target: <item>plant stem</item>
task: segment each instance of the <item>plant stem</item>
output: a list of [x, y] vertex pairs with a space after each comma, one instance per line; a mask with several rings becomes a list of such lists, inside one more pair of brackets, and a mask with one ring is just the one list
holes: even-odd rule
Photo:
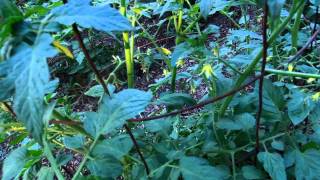
[[[133, 47], [130, 47], [129, 32], [124, 32], [122, 33], [123, 37], [123, 40], [125, 52], [125, 57], [127, 72], [127, 78], [128, 88], [133, 88], [134, 86], [134, 65], [133, 58], [131, 52], [133, 51]], [[126, 14], [127, 9], [126, 4], [126, 0], [121, 0], [121, 3], [120, 12], [123, 16], [127, 17], [127, 12]], [[132, 40], [131, 43], [133, 42]]]
[[230, 19], [233, 24], [239, 29], [242, 27], [228, 14], [228, 13], [223, 10], [221, 10], [220, 13], [224, 15], [229, 19]]
[[123, 61], [120, 61], [117, 65], [109, 75], [107, 79], [105, 81], [107, 84], [110, 83], [111, 78], [115, 76], [115, 74], [120, 68], [124, 63]]
[[142, 160], [144, 166], [147, 174], [148, 176], [150, 173], [150, 171], [147, 163], [143, 155], [142, 154], [142, 153], [136, 140], [133, 135], [133, 132], [132, 134], [130, 127], [129, 129], [128, 125], [125, 124], [124, 127], [127, 131], [132, 141], [133, 142], [137, 152], [138, 152], [138, 156], [139, 155], [141, 160]]
[[235, 67], [228, 62], [219, 57], [218, 56], [218, 61], [222, 62], [224, 65], [228, 67], [235, 72], [240, 75], [244, 74], [243, 73]]
[[[317, 6], [316, 9], [315, 21], [312, 33], [313, 35], [315, 33], [317, 26], [317, 22], [319, 14], [319, 6]], [[311, 50], [313, 50], [313, 42], [311, 45]]]
[[100, 135], [98, 135], [94, 140], [90, 147], [88, 151], [82, 160], [77, 170], [72, 179], [73, 180], [77, 180], [82, 170], [90, 156], [91, 151], [93, 150], [97, 143], [99, 139]]
[[[278, 35], [284, 30], [286, 26], [293, 17], [296, 12], [296, 10], [305, 2], [301, 1], [297, 6], [292, 8], [287, 18], [277, 27], [268, 40], [268, 45], [273, 43]], [[243, 73], [238, 79], [234, 87], [235, 88], [239, 87], [254, 70], [260, 59], [261, 59], [263, 50], [261, 49], [260, 51], [253, 60], [252, 62], [246, 69]], [[224, 101], [220, 110], [219, 113], [220, 116], [223, 116], [233, 98], [233, 95], [231, 95]]]
[[258, 154], [259, 152], [260, 139], [259, 136], [260, 128], [260, 124], [261, 116], [263, 108], [263, 83], [265, 71], [265, 69], [267, 61], [267, 52], [268, 48], [267, 37], [267, 31], [268, 13], [268, 7], [267, 2], [264, 3], [263, 12], [263, 23], [262, 27], [263, 45], [263, 55], [261, 69], [261, 75], [259, 83], [259, 102], [257, 114], [256, 123], [256, 129], [255, 134], [256, 138], [255, 153]]
[[106, 84], [104, 82], [103, 78], [99, 72], [94, 62], [89, 53], [89, 52], [85, 46], [83, 39], [79, 30], [76, 24], [73, 24], [72, 27], [75, 35], [80, 47], [84, 54], [87, 60], [90, 65], [91, 68], [94, 72], [99, 82], [102, 86], [105, 92], [108, 94], [108, 90]]
[[[182, 38], [181, 34], [181, 30], [183, 19], [183, 8], [184, 0], [180, 0], [180, 6], [181, 6], [178, 12], [178, 20], [175, 19], [175, 27], [177, 35], [176, 41], [176, 45], [182, 43], [181, 37]], [[171, 92], [174, 93], [176, 89], [176, 83], [177, 69], [177, 65], [173, 65], [175, 66], [171, 68]]]
[[[303, 12], [304, 8], [304, 2], [303, 5], [301, 5], [297, 11], [296, 17], [294, 22], [293, 27], [291, 31], [292, 50], [292, 53], [295, 54], [297, 50], [298, 42], [298, 34], [300, 26], [301, 20], [301, 16]], [[297, 5], [299, 2], [299, 0], [294, 0], [294, 4]]]
[[16, 114], [11, 106], [6, 102], [2, 102], [2, 103], [8, 110], [10, 112], [14, 118], [16, 118]]
[[194, 27], [201, 18], [203, 16], [200, 15], [196, 18], [198, 19], [195, 19], [192, 23], [188, 24], [190, 25], [186, 27], [185, 30], [184, 29], [181, 33], [181, 35], [184, 35]]
[[235, 156], [235, 152], [231, 152], [230, 155], [231, 155], [232, 163], [232, 168], [233, 176], [233, 180], [234, 180], [238, 179], [236, 177], [236, 171]]
[[59, 180], [64, 180], [64, 178], [60, 170], [52, 153], [48, 143], [46, 139], [46, 135], [43, 135], [43, 139], [44, 151], [45, 155], [46, 153], [47, 158], [51, 165], [51, 166], [53, 169], [58, 179]]
[[269, 68], [265, 69], [266, 72], [278, 75], [283, 75], [293, 77], [309, 78], [313, 78], [320, 79], [320, 74], [303, 73], [299, 72], [285, 71], [282, 70], [268, 69]]
[[316, 40], [319, 33], [320, 33], [320, 29], [316, 30], [318, 31], [315, 31], [311, 38], [307, 41], [305, 45], [292, 57], [288, 60], [288, 63], [291, 63], [296, 60], [299, 59], [299, 58], [309, 46], [311, 43], [312, 45], [312, 42]]
[[172, 68], [171, 66], [170, 59], [166, 56], [162, 50], [158, 45], [155, 40], [155, 39], [142, 25], [139, 21], [136, 21], [136, 22], [140, 27], [146, 35], [149, 40], [150, 40], [152, 44], [161, 55], [170, 70]]
[[171, 77], [171, 92], [174, 93], [176, 89], [176, 81], [177, 71], [177, 67], [176, 66], [172, 68]]
[[175, 111], [171, 112], [161, 115], [149, 117], [140, 118], [132, 119], [127, 120], [130, 122], [136, 122], [149, 121], [158, 119], [162, 119], [166, 117], [172, 116], [180, 114], [184, 112], [191, 111], [195, 109], [201, 108], [209, 104], [211, 104], [223, 99], [229, 96], [233, 95], [243, 89], [247, 87], [253, 83], [261, 77], [259, 76], [258, 76], [252, 79], [247, 83], [228, 92], [220, 96], [217, 96], [211, 99], [206, 100], [193, 106], [188, 107]]

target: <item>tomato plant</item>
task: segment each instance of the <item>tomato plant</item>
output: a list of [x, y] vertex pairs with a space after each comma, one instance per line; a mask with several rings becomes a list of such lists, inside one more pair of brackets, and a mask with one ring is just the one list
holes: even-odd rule
[[0, 0], [0, 108], [0, 149], [1, 178], [5, 180], [14, 179], [208, 179], [274, 179], [278, 180], [293, 179], [319, 179], [320, 169], [320, 84], [319, 39], [319, 2], [314, 0], [242, 0], [238, 1], [232, 0], [157, 0], [153, 1], [107, 0], [42, 0], [20, 1]]

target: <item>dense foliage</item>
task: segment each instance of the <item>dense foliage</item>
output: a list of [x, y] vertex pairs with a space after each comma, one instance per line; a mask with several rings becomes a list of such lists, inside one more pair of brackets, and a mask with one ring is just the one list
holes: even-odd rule
[[152, 1], [108, 0], [38, 0], [22, 1], [0, 0], [0, 99], [1, 103], [0, 118], [0, 139], [3, 157], [1, 177], [5, 180], [14, 179], [182, 179], [189, 180], [220, 179], [270, 179], [283, 180], [288, 179], [309, 180], [320, 179], [320, 61], [320, 49], [318, 45], [320, 0], [196, 0], [156, 0]]

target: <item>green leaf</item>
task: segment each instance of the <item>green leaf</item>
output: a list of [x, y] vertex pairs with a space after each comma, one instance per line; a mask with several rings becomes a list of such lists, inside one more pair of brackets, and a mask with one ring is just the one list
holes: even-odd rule
[[180, 7], [180, 6], [177, 2], [176, 0], [167, 0], [165, 4], [163, 5], [165, 6], [162, 6], [160, 14], [160, 17], [164, 15], [166, 12], [171, 11], [177, 11]]
[[122, 167], [119, 161], [113, 158], [109, 157], [107, 158], [102, 159], [90, 160], [87, 164], [87, 166], [91, 173], [94, 175], [102, 177], [110, 177], [114, 178], [122, 174]]
[[66, 147], [74, 149], [80, 148], [84, 146], [85, 142], [85, 138], [83, 136], [79, 135], [71, 137], [64, 137], [63, 141], [66, 146]]
[[[283, 89], [274, 85], [273, 84], [270, 80], [265, 79], [263, 87], [263, 108], [262, 117], [268, 120], [269, 121], [273, 121], [273, 122], [282, 120], [283, 113], [285, 105], [284, 94], [284, 93]], [[256, 104], [258, 107], [258, 96], [256, 96]], [[258, 94], [258, 88], [257, 87], [255, 93]], [[259, 86], [257, 82], [256, 87]]]
[[286, 1], [284, 0], [268, 0], [267, 2], [269, 10], [269, 12], [271, 16], [271, 18], [276, 19], [280, 17], [280, 14], [283, 7]]
[[268, 172], [272, 179], [277, 180], [283, 180], [287, 179], [286, 173], [285, 170], [284, 161], [282, 157], [279, 154], [275, 153], [264, 152], [260, 152], [258, 155], [258, 160], [263, 163], [263, 165], [264, 169]]
[[253, 31], [245, 30], [230, 30], [230, 35], [227, 37], [229, 41], [233, 41], [238, 40], [243, 41], [241, 42], [245, 41], [248, 36], [251, 39], [262, 40], [262, 36], [257, 33]]
[[117, 136], [117, 137], [110, 139], [105, 140], [97, 144], [92, 153], [93, 157], [97, 158], [98, 159], [102, 159], [111, 156], [119, 160], [125, 155], [129, 153], [133, 146], [133, 144], [131, 140], [128, 136]]
[[320, 0], [310, 0], [310, 1], [313, 5], [318, 6], [320, 5]]
[[283, 151], [285, 147], [284, 143], [282, 141], [278, 141], [274, 140], [274, 142], [273, 140], [271, 144], [274, 149], [281, 151]]
[[37, 174], [37, 179], [40, 180], [54, 180], [54, 170], [52, 168], [48, 167], [42, 167], [38, 173]]
[[213, 6], [214, 2], [214, 0], [201, 0], [199, 6], [200, 4], [200, 11], [202, 16], [206, 19], [210, 12]]
[[313, 109], [314, 107], [314, 102], [307, 96], [301, 92], [295, 92], [295, 94], [294, 92], [290, 101], [289, 99], [288, 106], [288, 113], [289, 117], [294, 125], [298, 125], [300, 123], [305, 120], [305, 119]]
[[244, 178], [249, 180], [256, 179], [264, 179], [266, 178], [263, 173], [264, 172], [262, 172], [254, 166], [246, 165], [248, 166], [243, 166], [241, 170], [242, 172], [242, 174]]
[[0, 21], [1, 19], [0, 23], [3, 21], [1, 20], [5, 20], [10, 17], [15, 16], [22, 16], [22, 14], [19, 10], [16, 5], [9, 0], [0, 0]]
[[191, 95], [183, 93], [169, 93], [171, 94], [166, 94], [160, 97], [160, 99], [156, 101], [156, 104], [163, 104], [169, 107], [170, 108], [179, 109], [186, 105], [191, 106], [196, 104], [196, 102]]
[[2, 179], [3, 180], [7, 180], [16, 178], [22, 171], [25, 165], [28, 161], [27, 153], [27, 149], [24, 145], [23, 147], [20, 147], [11, 152], [7, 158], [4, 161], [2, 172], [3, 172]]
[[4, 40], [8, 38], [14, 29], [12, 27], [15, 23], [20, 22], [23, 20], [23, 16], [21, 12], [19, 10], [16, 5], [9, 0], [0, 0], [0, 47], [2, 47]]
[[91, 154], [91, 156], [95, 159], [88, 162], [88, 167], [93, 174], [98, 176], [105, 177], [116, 177], [120, 175], [122, 171], [122, 167], [120, 163], [120, 161], [124, 155], [128, 154], [130, 150], [131, 150], [133, 146], [132, 142], [128, 136], [118, 136], [116, 137], [111, 139], [107, 139], [100, 142], [99, 142], [93, 150]]
[[174, 67], [175, 67], [178, 60], [188, 57], [191, 53], [192, 55], [193, 49], [189, 44], [185, 42], [186, 43], [182, 43], [176, 46], [171, 56], [172, 56], [171, 59], [171, 66]]
[[83, 94], [85, 94], [85, 95], [93, 97], [99, 97], [103, 96], [104, 92], [104, 90], [102, 86], [103, 85], [96, 85], [92, 87], [91, 88]]
[[150, 121], [145, 122], [145, 126], [148, 131], [155, 133], [159, 132], [165, 134], [167, 134], [171, 128], [172, 127], [172, 123], [175, 117], [169, 117], [162, 120]]
[[229, 174], [227, 171], [221, 168], [211, 166], [206, 160], [200, 158], [194, 157], [187, 157], [185, 156], [180, 159], [180, 169], [185, 180], [218, 180], [225, 179]]
[[43, 132], [43, 125], [44, 127], [43, 117], [45, 112], [44, 103], [44, 96], [48, 89], [47, 87], [50, 82], [50, 76], [48, 66], [46, 60], [47, 58], [52, 57], [58, 53], [51, 45], [52, 39], [49, 34], [43, 34], [38, 37], [37, 43], [36, 41], [32, 47], [26, 44], [22, 44], [16, 49], [16, 53], [9, 59], [0, 64], [0, 100], [7, 99], [13, 95], [14, 109], [17, 115], [17, 119], [21, 120], [35, 139], [39, 142], [41, 142], [41, 136]]
[[[104, 93], [104, 89], [103, 89], [102, 85], [96, 85], [92, 87], [87, 91], [86, 90], [85, 95], [93, 97], [102, 97]], [[116, 88], [114, 85], [110, 84], [107, 85], [108, 90], [111, 95], [113, 94]]]
[[203, 32], [207, 34], [212, 34], [213, 33], [217, 34], [218, 37], [220, 34], [220, 27], [212, 24], [209, 24], [208, 26]]
[[140, 113], [144, 111], [145, 108], [149, 103], [152, 97], [151, 92], [146, 92], [134, 89], [127, 89], [113, 95], [112, 97], [104, 96], [97, 113], [93, 112], [86, 113], [86, 116], [84, 122], [84, 127], [91, 135], [96, 136], [103, 133], [109, 133], [114, 130], [124, 125], [127, 120], [134, 117]]
[[309, 149], [304, 152], [296, 151], [295, 170], [295, 175], [297, 180], [314, 179], [319, 179], [320, 169], [320, 154], [319, 150], [311, 149]]
[[232, 130], [248, 130], [255, 126], [255, 119], [251, 114], [247, 113], [242, 113], [244, 114], [237, 115], [231, 118], [235, 120], [227, 119], [221, 119], [221, 120], [217, 122], [217, 127], [221, 129]]
[[68, 3], [60, 7], [54, 8], [51, 13], [55, 16], [51, 20], [67, 26], [71, 25], [75, 23], [82, 27], [87, 28], [93, 28], [97, 30], [108, 32], [115, 31], [126, 31], [133, 30], [128, 20], [123, 16], [116, 10], [108, 6], [90, 6], [90, 0], [80, 0], [82, 1], [74, 0], [69, 0]]

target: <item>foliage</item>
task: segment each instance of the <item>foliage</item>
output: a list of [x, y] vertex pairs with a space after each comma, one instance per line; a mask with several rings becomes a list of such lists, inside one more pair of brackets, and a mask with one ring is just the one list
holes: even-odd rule
[[[318, 33], [319, 1], [285, 0], [249, 1], [182, 0], [132, 1], [116, 0], [20, 1], [0, 0], [0, 108], [0, 142], [11, 150], [3, 162], [1, 179], [120, 179], [248, 179], [319, 179], [320, 168], [320, 98]], [[266, 74], [259, 75], [263, 51], [267, 51]], [[259, 25], [264, 19], [268, 17], [268, 28], [263, 30]], [[268, 42], [263, 44], [265, 37], [260, 34], [266, 30]], [[72, 173], [66, 170], [72, 163], [74, 167]], [[261, 121], [257, 113], [262, 105]], [[259, 76], [265, 79], [259, 86]], [[73, 163], [80, 157], [80, 164]], [[172, 39], [165, 43], [161, 43], [164, 39]], [[149, 84], [143, 86], [145, 79]]]

